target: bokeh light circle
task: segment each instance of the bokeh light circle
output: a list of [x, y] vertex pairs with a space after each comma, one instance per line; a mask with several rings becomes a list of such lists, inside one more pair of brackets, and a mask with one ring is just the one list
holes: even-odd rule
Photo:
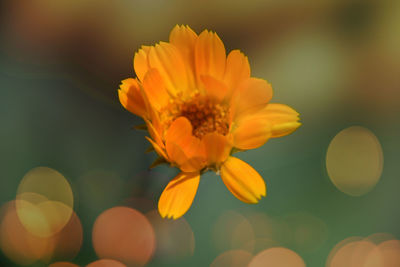
[[[288, 244], [290, 240], [291, 234], [290, 236], [291, 230], [288, 223], [282, 218], [271, 216], [265, 213], [259, 212], [254, 212], [247, 215], [246, 218], [249, 222], [252, 227], [255, 237], [256, 238], [245, 244], [247, 245], [243, 249], [257, 253], [271, 247], [277, 247]], [[253, 248], [251, 250], [251, 244], [254, 244]]]
[[295, 212], [297, 213], [292, 213], [285, 216], [285, 220], [289, 226], [291, 234], [291, 243], [296, 251], [303, 252], [312, 252], [316, 250], [324, 244], [328, 237], [328, 226], [319, 218], [315, 216], [305, 212]]
[[0, 247], [4, 254], [13, 262], [20, 265], [29, 265], [34, 263], [50, 253], [53, 248], [53, 244], [46, 239], [32, 234], [23, 226], [17, 214], [16, 205], [16, 201], [12, 201], [5, 204], [2, 208], [2, 212], [0, 230]]
[[357, 241], [349, 242], [343, 245], [339, 248], [332, 252], [331, 252], [326, 265], [328, 267], [335, 267], [356, 266], [363, 266], [368, 263], [368, 255], [376, 249], [376, 245], [371, 242], [367, 240], [361, 240]]
[[73, 213], [73, 194], [70, 185], [63, 175], [53, 169], [46, 167], [38, 167], [29, 171], [23, 178], [18, 186], [16, 206], [19, 219], [26, 229], [33, 234], [42, 237], [49, 237], [61, 231], [68, 222]]
[[51, 252], [42, 259], [46, 262], [59, 261], [66, 260], [70, 260], [75, 258], [79, 252], [82, 246], [83, 240], [83, 228], [80, 220], [74, 211], [69, 221], [60, 232], [49, 238], [49, 242], [53, 242], [53, 247]]
[[155, 247], [155, 234], [152, 226], [146, 217], [136, 210], [126, 207], [114, 207], [103, 212], [96, 220], [93, 228], [92, 239], [94, 248], [97, 255], [101, 258], [115, 259], [124, 263], [130, 266], [143, 266], [149, 261], [153, 254]]
[[126, 267], [126, 265], [118, 261], [109, 259], [100, 259], [102, 260], [98, 260], [87, 265], [86, 267]]
[[49, 267], [79, 267], [78, 265], [68, 262], [57, 262], [50, 264]]
[[326, 166], [329, 177], [334, 185], [341, 191], [352, 196], [360, 196], [372, 190], [379, 180], [381, 176], [383, 165], [383, 154], [381, 146], [376, 136], [366, 128], [357, 126], [353, 126], [340, 131], [329, 144], [326, 156]]
[[351, 236], [337, 243], [332, 249], [327, 257], [326, 266], [329, 267], [329, 263], [333, 260], [332, 259], [337, 253], [340, 249], [348, 244], [362, 240], [363, 240], [363, 238], [359, 236]]
[[[35, 214], [37, 211], [36, 206], [28, 202], [21, 200], [16, 200], [7, 203], [3, 206], [1, 219], [0, 232], [0, 246], [5, 255], [14, 262], [20, 265], [27, 265], [32, 264], [38, 261], [48, 263], [56, 261], [71, 260], [78, 254], [82, 245], [83, 237], [83, 229], [79, 218], [74, 211], [66, 225], [57, 233], [49, 237], [42, 237], [31, 233], [22, 223], [17, 213], [17, 202], [23, 202], [19, 204], [20, 213], [32, 213], [31, 217], [35, 218]], [[40, 227], [33, 227], [34, 224], [44, 222], [40, 220], [32, 220], [32, 229]]]
[[371, 235], [366, 238], [356, 237], [350, 237], [340, 242], [333, 248], [328, 257], [326, 264], [327, 267], [344, 267], [348, 266], [353, 267], [359, 266], [366, 267], [395, 267], [400, 266], [400, 241], [395, 239], [390, 239], [392, 235], [385, 233], [377, 233]]
[[384, 267], [393, 267], [400, 266], [400, 241], [398, 240], [387, 240], [389, 241], [385, 241], [378, 245], [379, 250], [382, 256], [384, 264]]
[[61, 202], [70, 207], [73, 207], [73, 194], [70, 185], [63, 175], [57, 171], [53, 169], [46, 167], [36, 167], [25, 174], [19, 185], [17, 192], [17, 199], [23, 193], [29, 192], [34, 193], [41, 195], [45, 197], [49, 200]]
[[367, 240], [377, 245], [382, 243], [386, 241], [392, 240], [396, 239], [395, 238], [392, 234], [383, 232], [378, 232], [380, 233], [375, 233], [370, 235], [365, 238], [365, 240]]
[[214, 225], [212, 229], [212, 240], [213, 245], [220, 251], [224, 251], [232, 249], [245, 249], [249, 251], [253, 251], [254, 247], [250, 246], [254, 244], [254, 233], [253, 228], [248, 219], [238, 212], [232, 210], [228, 210], [221, 214]]
[[157, 245], [155, 253], [155, 259], [163, 263], [177, 263], [185, 259], [190, 257], [194, 254], [195, 246], [195, 239], [194, 234], [190, 225], [184, 218], [180, 218], [177, 220], [162, 219], [157, 210], [152, 210], [146, 214], [146, 216], [152, 224], [155, 231]]
[[294, 267], [304, 267], [306, 266], [302, 258], [298, 254], [291, 250], [286, 248], [280, 247], [273, 247], [275, 248], [270, 248], [263, 251], [256, 255], [251, 261], [248, 267], [289, 267], [287, 266]]
[[251, 260], [253, 256], [252, 254], [246, 251], [242, 250], [231, 250], [223, 253], [218, 256], [210, 265], [210, 267], [240, 267], [247, 266]]

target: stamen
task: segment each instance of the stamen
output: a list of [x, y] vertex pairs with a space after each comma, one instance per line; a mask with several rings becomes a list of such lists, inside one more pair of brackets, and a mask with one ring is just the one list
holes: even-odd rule
[[205, 97], [198, 95], [187, 102], [181, 103], [180, 107], [180, 111], [177, 115], [177, 117], [182, 116], [186, 117], [191, 123], [193, 128], [193, 135], [201, 139], [205, 134], [215, 132], [224, 135], [228, 134], [229, 127], [227, 119], [227, 108], [220, 104], [215, 103], [211, 100]]

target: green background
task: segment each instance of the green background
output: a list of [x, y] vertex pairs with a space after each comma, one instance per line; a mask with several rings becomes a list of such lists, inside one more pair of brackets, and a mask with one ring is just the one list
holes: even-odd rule
[[[1, 152], [0, 205], [14, 199], [19, 182], [28, 171], [37, 166], [48, 166], [62, 173], [71, 184], [75, 200], [75, 209], [83, 226], [83, 245], [78, 256], [70, 261], [83, 266], [97, 259], [91, 241], [91, 231], [96, 217], [105, 209], [126, 204], [129, 197], [142, 197], [151, 200], [155, 209], [161, 191], [178, 171], [162, 165], [149, 172], [148, 167], [155, 158], [155, 154], [144, 154], [148, 144], [144, 137], [146, 132], [133, 130], [132, 126], [142, 124], [141, 120], [122, 108], [118, 100], [117, 89], [122, 79], [135, 76], [132, 66], [133, 53], [143, 44], [150, 45], [162, 40], [167, 41], [170, 30], [177, 24], [187, 24], [198, 33], [205, 29], [216, 31], [228, 50], [239, 49], [249, 57], [252, 75], [268, 80], [274, 88], [273, 102], [288, 104], [298, 111], [303, 124], [293, 135], [268, 141], [263, 147], [237, 155], [256, 169], [266, 181], [269, 194], [256, 205], [247, 205], [234, 198], [214, 172], [203, 175], [193, 206], [184, 217], [192, 228], [195, 240], [194, 255], [171, 263], [157, 256], [146, 266], [208, 266], [222, 251], [215, 247], [212, 235], [214, 226], [224, 211], [233, 210], [244, 215], [259, 212], [278, 219], [301, 212], [317, 217], [327, 226], [323, 241], [312, 251], [304, 250], [282, 239], [280, 244], [297, 252], [309, 266], [322, 267], [334, 245], [349, 236], [365, 236], [383, 231], [400, 238], [399, 194], [400, 182], [399, 152], [400, 146], [400, 72], [400, 5], [394, 1], [267, 1], [83, 1], [76, 3], [69, 1], [33, 1], [9, 0], [2, 3], [0, 21], [0, 134]], [[376, 135], [382, 147], [384, 163], [381, 179], [372, 191], [361, 197], [353, 197], [340, 192], [329, 179], [325, 165], [326, 151], [331, 140], [340, 130], [355, 125], [366, 127]], [[82, 184], [82, 177], [93, 172], [102, 172], [105, 178], [95, 182], [96, 190], [88, 192], [94, 184]], [[1, 252], [0, 266], [15, 266]]]

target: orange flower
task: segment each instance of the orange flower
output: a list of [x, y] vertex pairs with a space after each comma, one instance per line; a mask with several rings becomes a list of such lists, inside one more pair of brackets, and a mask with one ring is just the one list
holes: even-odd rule
[[169, 42], [161, 42], [153, 46], [143, 46], [134, 56], [134, 67], [137, 77], [123, 80], [118, 92], [121, 104], [129, 111], [144, 118], [150, 137], [146, 137], [162, 160], [179, 168], [181, 172], [171, 180], [161, 195], [157, 206], [162, 217], [179, 218], [190, 208], [198, 187], [201, 173], [208, 170], [216, 171], [232, 194], [242, 201], [248, 203], [257, 203], [266, 193], [266, 186], [264, 180], [251, 166], [231, 154], [236, 151], [252, 149], [262, 146], [269, 138], [280, 137], [291, 133], [300, 126], [298, 113], [286, 105], [268, 103], [272, 97], [272, 86], [262, 79], [251, 77], [248, 58], [238, 50], [233, 50], [226, 56], [224, 45], [216, 33], [205, 30], [199, 36], [187, 26], [176, 26], [170, 33]]

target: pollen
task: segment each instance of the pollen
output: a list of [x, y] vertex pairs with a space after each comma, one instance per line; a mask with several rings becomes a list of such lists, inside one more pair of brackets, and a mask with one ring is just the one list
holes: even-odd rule
[[229, 126], [227, 116], [228, 111], [227, 107], [215, 102], [208, 98], [197, 95], [190, 100], [186, 102], [180, 104], [180, 110], [178, 116], [183, 116], [187, 118], [191, 123], [193, 128], [193, 135], [199, 138], [201, 138], [208, 133], [216, 132], [222, 135], [226, 135], [229, 130]]

